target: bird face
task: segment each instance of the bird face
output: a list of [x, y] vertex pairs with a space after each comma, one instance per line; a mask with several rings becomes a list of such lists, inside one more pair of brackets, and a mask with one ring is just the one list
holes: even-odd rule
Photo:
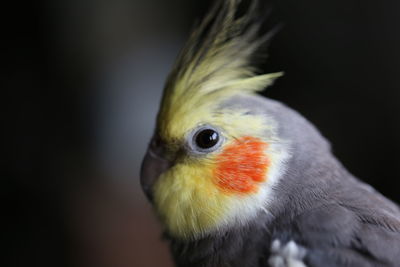
[[284, 141], [277, 136], [277, 125], [273, 118], [265, 114], [258, 114], [250, 108], [246, 109], [222, 102], [199, 107], [200, 111], [194, 108], [183, 116], [181, 112], [176, 112], [171, 118], [161, 118], [169, 122], [160, 125], [154, 138], [142, 167], [142, 184], [147, 190], [151, 196], [157, 213], [171, 235], [177, 238], [186, 239], [191, 239], [232, 226], [245, 224], [260, 212], [267, 212], [268, 201], [272, 198], [272, 186], [283, 172], [284, 162], [288, 155]]
[[261, 98], [254, 93], [262, 90], [280, 76], [280, 73], [257, 75], [250, 63], [250, 59], [263, 41], [256, 36], [260, 25], [252, 22], [255, 6], [249, 6], [250, 11], [239, 17], [235, 15], [240, 1], [234, 0], [218, 1], [199, 26], [192, 34], [180, 55], [167, 81], [157, 119], [156, 131], [142, 166], [141, 181], [144, 190], [152, 200], [156, 211], [171, 236], [182, 239], [193, 239], [231, 227], [247, 223], [260, 212], [268, 212], [268, 202], [273, 196], [272, 187], [284, 169], [284, 162], [289, 153], [285, 141], [279, 138], [277, 121], [267, 113], [258, 111], [248, 100], [245, 104], [240, 100]]

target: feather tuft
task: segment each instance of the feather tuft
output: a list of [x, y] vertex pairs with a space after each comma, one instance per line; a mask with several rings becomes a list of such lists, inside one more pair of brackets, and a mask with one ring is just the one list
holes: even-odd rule
[[176, 120], [176, 114], [181, 115], [186, 114], [195, 108], [199, 112], [202, 108], [209, 109], [210, 104], [218, 104], [220, 100], [239, 93], [254, 93], [262, 90], [273, 83], [276, 78], [282, 75], [282, 73], [262, 74], [257, 74], [251, 63], [251, 59], [260, 47], [271, 38], [271, 33], [259, 37], [259, 31], [261, 24], [256, 15], [257, 1], [251, 1], [243, 15], [238, 15], [239, 0], [221, 0], [216, 2], [200, 24], [192, 33], [187, 43], [179, 55], [174, 67], [168, 78], [165, 89], [158, 118], [158, 126], [164, 128], [173, 121], [173, 116]]

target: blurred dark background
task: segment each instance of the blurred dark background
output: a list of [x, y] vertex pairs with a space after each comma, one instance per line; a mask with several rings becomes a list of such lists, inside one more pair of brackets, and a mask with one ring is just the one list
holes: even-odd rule
[[[2, 7], [2, 60], [3, 116], [3, 176], [1, 188], [3, 222], [2, 239], [4, 247], [1, 266], [94, 266], [98, 267], [171, 266], [166, 244], [161, 241], [159, 227], [139, 186], [138, 174], [141, 160], [152, 132], [156, 113], [165, 78], [194, 21], [206, 11], [210, 1], [162, 0], [55, 0], [8, 3]], [[285, 25], [269, 47], [269, 58], [261, 65], [267, 71], [285, 71], [285, 76], [265, 92], [266, 96], [283, 101], [299, 111], [315, 124], [331, 142], [336, 155], [352, 173], [371, 184], [388, 197], [399, 202], [400, 144], [400, 1], [344, 0], [268, 0], [273, 12], [267, 22], [271, 27], [280, 22]]]

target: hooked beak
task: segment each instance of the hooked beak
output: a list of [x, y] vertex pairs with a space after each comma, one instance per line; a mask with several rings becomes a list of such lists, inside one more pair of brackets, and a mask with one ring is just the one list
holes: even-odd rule
[[143, 160], [141, 167], [140, 180], [142, 188], [144, 192], [150, 201], [152, 201], [153, 195], [153, 186], [160, 176], [160, 175], [171, 167], [172, 163], [164, 158], [163, 158], [161, 149], [155, 148], [154, 146], [150, 145]]

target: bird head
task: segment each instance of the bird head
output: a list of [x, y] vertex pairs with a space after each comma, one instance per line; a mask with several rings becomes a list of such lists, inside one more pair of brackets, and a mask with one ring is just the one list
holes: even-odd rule
[[259, 37], [258, 32], [260, 25], [254, 21], [253, 14], [256, 7], [254, 3], [250, 5], [244, 15], [237, 17], [238, 0], [216, 1], [218, 2], [191, 35], [188, 42], [179, 56], [167, 81], [157, 119], [155, 132], [142, 165], [141, 178], [142, 187], [152, 202], [159, 217], [169, 234], [175, 238], [186, 240], [193, 240], [208, 234], [218, 232], [233, 226], [246, 224], [261, 212], [268, 212], [268, 204], [273, 197], [273, 187], [285, 171], [285, 163], [290, 156], [290, 141], [280, 136], [280, 123], [265, 106], [267, 100], [271, 109], [278, 104], [255, 94], [271, 84], [282, 73], [258, 74], [251, 64], [251, 57], [270, 36]]

